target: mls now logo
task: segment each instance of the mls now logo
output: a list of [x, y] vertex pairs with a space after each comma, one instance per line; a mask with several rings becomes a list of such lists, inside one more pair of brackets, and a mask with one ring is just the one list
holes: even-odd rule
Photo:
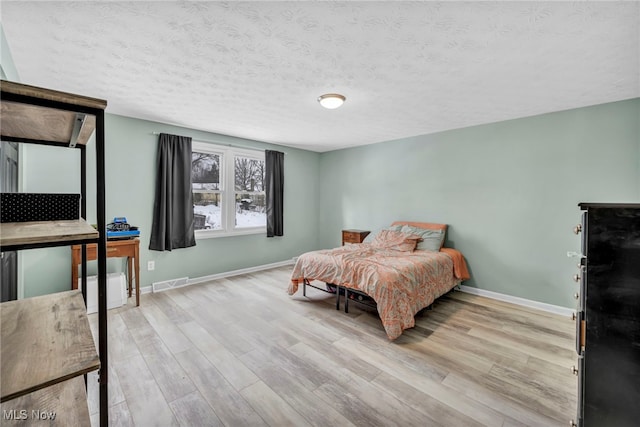
[[3, 410], [3, 420], [25, 420], [29, 419], [38, 420], [55, 420], [56, 416], [55, 412], [50, 411], [32, 410], [29, 414], [29, 411], [25, 410], [19, 410], [16, 409], [12, 410]]

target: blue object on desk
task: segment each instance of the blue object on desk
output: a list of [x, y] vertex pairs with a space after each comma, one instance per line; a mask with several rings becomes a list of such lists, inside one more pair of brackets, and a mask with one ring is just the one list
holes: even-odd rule
[[106, 235], [107, 233], [107, 239], [126, 238], [128, 238], [139, 237], [140, 233], [140, 231], [139, 230], [117, 231], [111, 231], [107, 230]]
[[126, 217], [115, 217], [112, 223], [106, 225], [107, 239], [122, 239], [138, 237], [140, 235], [139, 231], [137, 227], [131, 226], [127, 223]]

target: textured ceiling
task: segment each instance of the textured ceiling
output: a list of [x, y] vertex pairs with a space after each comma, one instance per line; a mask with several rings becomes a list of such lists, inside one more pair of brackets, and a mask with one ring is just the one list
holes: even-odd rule
[[[640, 2], [228, 2], [4, 2], [0, 3], [2, 24], [21, 82], [109, 100], [107, 112], [317, 151], [360, 145], [637, 97], [640, 97]], [[348, 98], [344, 106], [334, 111], [321, 108], [315, 98], [326, 92], [340, 92]]]

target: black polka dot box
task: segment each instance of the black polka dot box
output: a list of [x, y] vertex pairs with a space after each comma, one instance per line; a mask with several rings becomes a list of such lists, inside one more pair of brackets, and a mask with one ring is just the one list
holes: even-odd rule
[[4, 223], [19, 222], [73, 220], [80, 218], [80, 194], [52, 193], [0, 193], [0, 207], [1, 217], [0, 222]]

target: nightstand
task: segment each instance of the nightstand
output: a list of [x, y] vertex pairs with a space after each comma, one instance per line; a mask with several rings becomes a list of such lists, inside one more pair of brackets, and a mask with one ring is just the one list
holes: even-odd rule
[[370, 231], [353, 229], [346, 230], [342, 230], [342, 246], [346, 243], [362, 243], [366, 237], [366, 236], [370, 234]]

